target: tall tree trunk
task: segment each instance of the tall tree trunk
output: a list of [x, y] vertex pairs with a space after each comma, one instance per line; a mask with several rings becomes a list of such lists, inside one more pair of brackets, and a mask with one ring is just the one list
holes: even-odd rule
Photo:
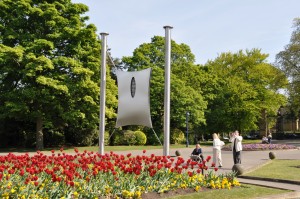
[[43, 122], [42, 117], [38, 117], [36, 121], [36, 149], [38, 150], [42, 150], [44, 148], [43, 137]]

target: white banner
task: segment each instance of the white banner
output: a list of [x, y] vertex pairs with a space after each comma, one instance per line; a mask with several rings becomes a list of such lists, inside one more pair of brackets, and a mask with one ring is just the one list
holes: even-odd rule
[[131, 72], [119, 71], [116, 72], [118, 84], [118, 113], [117, 117], [116, 128], [123, 126], [130, 125], [141, 125], [146, 126], [152, 128], [151, 116], [150, 111], [150, 82], [151, 68], [140, 71]]

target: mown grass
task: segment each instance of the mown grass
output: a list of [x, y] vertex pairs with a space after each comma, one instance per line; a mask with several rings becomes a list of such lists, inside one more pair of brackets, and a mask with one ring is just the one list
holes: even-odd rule
[[251, 176], [267, 178], [283, 179], [290, 180], [300, 181], [300, 160], [278, 160], [274, 159], [276, 160], [272, 160], [269, 164], [265, 165], [254, 171], [245, 174], [245, 176]]
[[[145, 150], [158, 149], [163, 149], [163, 146], [160, 145], [156, 146], [149, 145], [145, 146], [106, 146], [104, 147], [105, 151], [123, 151], [138, 150], [142, 150], [147, 149]], [[80, 150], [78, 151], [85, 151], [83, 150], [91, 151], [95, 151], [95, 152], [99, 150], [99, 146], [92, 146], [90, 147], [76, 147]], [[184, 144], [171, 144], [170, 147], [171, 149], [175, 149], [186, 148], [186, 145]], [[260, 140], [245, 140], [244, 139], [243, 144], [248, 144], [259, 143], [262, 141]], [[203, 142], [200, 142], [201, 146], [203, 147], [207, 146], [211, 146], [213, 145], [212, 141], [207, 141]], [[192, 144], [187, 147], [192, 149], [196, 147], [194, 146], [196, 145]], [[75, 148], [73, 147], [68, 147], [70, 148], [66, 148], [65, 151], [72, 150]]]
[[[142, 150], [147, 149], [145, 150], [158, 149], [163, 149], [163, 146], [159, 145], [148, 145], [144, 146], [105, 146], [104, 148], [106, 152], [113, 151], [123, 151], [138, 150]], [[74, 148], [77, 148], [80, 152], [84, 151], [84, 150], [97, 152], [99, 150], [99, 146], [88, 146], [84, 147], [70, 146], [65, 146], [63, 147], [65, 152], [69, 152], [74, 151]], [[31, 148], [0, 148], [0, 152], [35, 152], [36, 150], [37, 149]], [[174, 149], [186, 148], [186, 144], [171, 144], [169, 148]], [[243, 140], [243, 144], [261, 143], [261, 140]], [[205, 147], [206, 146], [212, 146], [212, 141], [202, 141], [204, 142], [200, 142], [201, 146]], [[41, 151], [59, 150], [62, 147], [48, 147]], [[196, 146], [193, 144], [191, 144], [187, 147], [192, 149]], [[231, 144], [229, 143], [228, 143], [226, 144]]]
[[169, 197], [169, 199], [201, 199], [228, 199], [226, 198], [235, 199], [242, 199], [242, 198], [246, 199], [265, 196], [270, 195], [277, 194], [281, 194], [289, 192], [291, 192], [286, 190], [276, 189], [264, 187], [252, 185], [247, 185], [243, 184], [240, 188], [234, 188], [230, 190], [226, 189], [215, 190], [211, 190], [202, 192], [197, 192], [190, 194], [186, 195], [182, 195], [173, 197]]

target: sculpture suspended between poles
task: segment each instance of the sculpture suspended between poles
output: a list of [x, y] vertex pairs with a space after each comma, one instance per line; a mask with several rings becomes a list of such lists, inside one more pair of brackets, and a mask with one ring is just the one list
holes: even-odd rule
[[118, 84], [118, 112], [117, 117], [116, 128], [123, 126], [130, 125], [142, 125], [147, 127], [152, 128], [152, 124], [150, 110], [150, 84], [151, 68], [149, 68], [144, 70], [131, 72], [121, 71], [116, 72]]
[[[116, 124], [116, 128], [127, 125], [143, 125], [151, 128], [161, 145], [162, 145], [152, 126], [150, 111], [149, 88], [149, 84], [151, 69], [146, 69], [145, 71], [150, 70], [143, 75], [133, 76], [136, 73], [145, 73], [142, 71], [128, 72], [132, 75], [121, 73], [129, 73], [127, 72], [117, 71], [119, 94], [119, 103], [117, 120]], [[165, 81], [164, 104], [164, 142], [163, 155], [169, 155], [170, 141], [170, 90], [171, 46], [171, 29], [174, 27], [168, 26], [164, 26], [165, 32]], [[102, 59], [101, 66], [101, 88], [100, 111], [99, 138], [99, 152], [102, 156], [104, 153], [104, 143], [105, 121], [105, 106], [106, 72], [105, 68], [106, 54], [106, 37], [109, 33], [101, 33], [102, 45], [101, 55]], [[149, 96], [146, 99], [145, 96]]]

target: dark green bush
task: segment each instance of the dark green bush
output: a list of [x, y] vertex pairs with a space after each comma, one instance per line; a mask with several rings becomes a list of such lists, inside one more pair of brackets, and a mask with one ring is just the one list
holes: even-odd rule
[[63, 146], [65, 143], [65, 138], [64, 134], [58, 131], [49, 131], [44, 133], [44, 143], [45, 147], [46, 147]]
[[130, 130], [126, 130], [124, 133], [124, 142], [125, 142], [124, 144], [131, 146], [131, 145], [135, 145], [137, 141], [136, 142], [136, 137], [135, 132]]

